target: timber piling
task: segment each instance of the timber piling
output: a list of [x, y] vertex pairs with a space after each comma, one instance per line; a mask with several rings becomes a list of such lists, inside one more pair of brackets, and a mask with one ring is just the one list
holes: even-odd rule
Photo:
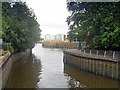
[[[114, 56], [113, 58], [107, 56], [106, 57], [104, 53], [103, 56], [98, 54], [99, 51], [97, 51], [97, 53], [98, 55], [93, 54], [89, 53], [85, 53], [84, 51], [82, 52], [81, 50], [73, 49], [68, 49], [70, 50], [65, 50], [64, 53], [64, 63], [69, 64], [78, 68], [82, 70], [90, 72], [95, 74], [98, 75], [104, 76], [112, 79], [119, 80], [120, 80], [120, 64], [119, 55], [116, 56], [118, 57]], [[116, 52], [119, 54], [120, 54], [120, 53]], [[106, 51], [105, 52], [106, 54]]]

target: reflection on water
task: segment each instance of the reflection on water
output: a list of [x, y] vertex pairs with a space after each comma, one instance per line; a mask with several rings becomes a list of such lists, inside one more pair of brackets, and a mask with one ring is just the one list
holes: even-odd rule
[[63, 53], [62, 50], [58, 49], [54, 49], [42, 48], [41, 45], [37, 45], [33, 50], [33, 52], [35, 55], [36, 56], [39, 58], [40, 58], [42, 66], [42, 72], [41, 76], [42, 80], [41, 78], [40, 82], [37, 83], [39, 88], [67, 88], [68, 86], [66, 82], [66, 80], [64, 76], [63, 69], [64, 65], [63, 67], [63, 59], [62, 61], [63, 57]]
[[21, 59], [22, 60], [14, 64], [16, 65], [11, 69], [13, 69], [12, 71], [6, 87], [7, 88], [36, 88], [37, 86], [36, 82], [37, 83], [40, 79], [39, 78], [41, 70], [41, 65], [40, 60], [34, 57], [34, 55], [32, 56], [28, 56]]
[[67, 64], [64, 64], [64, 72], [66, 77], [68, 81], [69, 87], [75, 88], [78, 87], [76, 88], [80, 87], [81, 89], [81, 87], [88, 88], [118, 88], [119, 86], [118, 81], [114, 80], [99, 76], [96, 75], [88, 72], [82, 71], [81, 70], [71, 66]]
[[7, 88], [77, 88], [75, 87], [90, 88], [92, 87], [97, 88], [114, 88], [118, 87], [118, 82], [114, 80], [109, 79], [104, 77], [99, 76], [86, 72], [80, 70], [73, 67], [69, 65], [63, 64], [63, 54], [62, 50], [58, 49], [54, 49], [42, 48], [41, 44], [37, 44], [33, 50], [33, 55], [31, 56], [27, 56], [27, 55], [19, 62], [17, 62], [13, 68], [12, 72], [8, 81]]

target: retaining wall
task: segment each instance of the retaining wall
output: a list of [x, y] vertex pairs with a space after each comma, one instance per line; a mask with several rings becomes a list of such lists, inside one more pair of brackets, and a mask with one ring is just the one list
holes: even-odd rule
[[114, 60], [110, 58], [106, 58], [101, 56], [102, 57], [95, 56], [97, 57], [90, 56], [90, 55], [86, 53], [87, 54], [80, 52], [82, 53], [78, 52], [80, 53], [74, 51], [74, 52], [67, 50], [65, 51], [64, 52], [64, 63], [66, 63], [74, 66], [82, 70], [87, 71], [93, 73], [97, 75], [99, 75], [107, 77], [118, 80], [120, 80], [120, 61], [118, 60]]
[[[11, 55], [12, 54], [8, 51], [4, 56], [0, 56], [0, 80], [1, 80], [0, 84], [0, 88], [1, 90], [4, 86], [5, 88], [5, 85], [8, 79], [12, 66], [12, 62], [10, 57]], [[8, 62], [8, 60], [9, 60], [9, 61]]]
[[12, 68], [13, 62], [11, 58], [9, 57], [4, 63], [2, 66], [2, 88], [4, 88], [6, 84], [10, 74]]
[[27, 56], [26, 53], [28, 54], [29, 53], [30, 55], [29, 51], [30, 53], [30, 50], [27, 50], [25, 53], [23, 52], [18, 53], [9, 55], [10, 56], [5, 59], [7, 60], [3, 60], [5, 61], [0, 65], [0, 82], [1, 80], [0, 85], [0, 89], [5, 88], [6, 85], [9, 78], [10, 72], [11, 74], [12, 66], [17, 62], [21, 60], [19, 59], [21, 59], [26, 56]]

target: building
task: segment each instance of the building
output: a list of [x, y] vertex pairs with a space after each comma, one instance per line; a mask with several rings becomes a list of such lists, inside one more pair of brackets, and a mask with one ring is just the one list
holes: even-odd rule
[[55, 39], [54, 35], [47, 34], [47, 36], [46, 34], [44, 40], [55, 40]]
[[48, 34], [46, 35], [45, 36], [44, 40], [58, 40], [63, 41], [67, 39], [67, 35], [63, 34], [52, 35]]
[[44, 41], [45, 40], [49, 40], [50, 39], [50, 35], [49, 34], [45, 35]]

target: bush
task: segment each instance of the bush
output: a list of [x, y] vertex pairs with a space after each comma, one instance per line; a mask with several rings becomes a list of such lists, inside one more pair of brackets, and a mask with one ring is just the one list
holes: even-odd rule
[[13, 46], [12, 48], [11, 43], [3, 43], [3, 48], [4, 50], [8, 50], [12, 52], [13, 50], [14, 52]]

